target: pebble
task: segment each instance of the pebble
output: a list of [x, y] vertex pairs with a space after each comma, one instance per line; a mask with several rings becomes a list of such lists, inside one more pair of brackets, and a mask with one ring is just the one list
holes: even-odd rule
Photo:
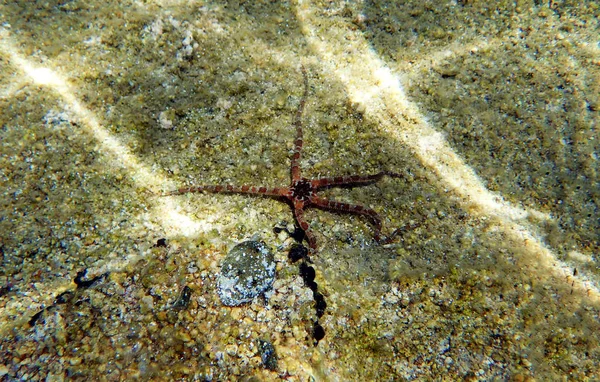
[[232, 344], [225, 346], [225, 351], [228, 355], [233, 356], [237, 354], [238, 350], [238, 349], [237, 345], [233, 344]]
[[221, 271], [218, 277], [217, 283], [219, 297], [222, 303], [227, 306], [237, 306], [247, 302], [271, 289], [275, 278], [275, 274], [276, 264], [272, 253], [263, 242], [255, 241], [246, 241], [235, 246], [228, 254], [221, 264]]
[[274, 346], [269, 341], [259, 340], [258, 345], [259, 351], [261, 358], [262, 363], [265, 368], [272, 371], [277, 370], [277, 357]]

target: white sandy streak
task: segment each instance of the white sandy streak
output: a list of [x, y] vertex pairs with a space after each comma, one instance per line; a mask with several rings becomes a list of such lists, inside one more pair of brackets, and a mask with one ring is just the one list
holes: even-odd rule
[[[559, 279], [572, 273], [572, 266], [562, 261], [528, 228], [527, 217], [532, 216], [538, 219], [552, 219], [548, 214], [512, 205], [501, 196], [488, 190], [472, 168], [465, 164], [450, 146], [441, 134], [430, 125], [419, 111], [418, 107], [407, 98], [398, 79], [371, 48], [360, 31], [353, 31], [332, 21], [331, 16], [321, 16], [311, 0], [299, 0], [296, 8], [297, 16], [303, 32], [313, 50], [328, 73], [335, 75], [346, 87], [350, 98], [364, 109], [367, 117], [375, 121], [383, 132], [406, 145], [426, 167], [430, 169], [447, 189], [460, 197], [468, 212], [487, 218], [492, 218], [503, 232], [529, 256], [537, 259], [539, 265]], [[595, 283], [581, 274], [570, 278], [574, 289], [600, 300], [600, 292]], [[467, 51], [473, 47], [463, 47]]]
[[[110, 157], [112, 163], [125, 168], [138, 186], [150, 190], [159, 187], [175, 188], [175, 184], [140, 162], [127, 146], [102, 126], [95, 114], [77, 99], [76, 93], [65, 77], [58, 72], [47, 67], [37, 65], [31, 60], [20, 53], [16, 46], [11, 40], [9, 32], [4, 28], [0, 27], [0, 51], [8, 56], [10, 63], [24, 74], [36, 85], [47, 87], [58, 94], [66, 109], [75, 116], [86, 132], [99, 142], [103, 153]], [[199, 221], [177, 212], [181, 208], [176, 202], [167, 198], [157, 198], [157, 202], [153, 205], [156, 210], [152, 213], [159, 218], [162, 227], [172, 233], [187, 236], [196, 235], [200, 232], [207, 232], [215, 227], [211, 224]], [[4, 97], [11, 96], [5, 93]]]

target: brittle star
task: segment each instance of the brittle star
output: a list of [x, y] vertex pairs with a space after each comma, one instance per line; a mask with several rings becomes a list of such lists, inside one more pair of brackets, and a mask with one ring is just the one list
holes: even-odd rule
[[334, 187], [351, 187], [368, 185], [378, 181], [384, 176], [396, 178], [401, 178], [401, 174], [385, 171], [370, 175], [358, 175], [327, 177], [314, 179], [303, 178], [300, 166], [303, 144], [302, 116], [308, 94], [308, 78], [305, 68], [302, 66], [302, 71], [304, 83], [304, 91], [293, 121], [293, 125], [296, 130], [293, 153], [291, 157], [291, 186], [270, 188], [261, 186], [245, 185], [238, 186], [229, 184], [221, 185], [199, 185], [180, 188], [177, 190], [165, 193], [162, 196], [204, 192], [215, 193], [232, 193], [247, 194], [284, 199], [291, 205], [296, 222], [303, 232], [308, 242], [311, 254], [315, 253], [317, 249], [316, 239], [304, 217], [304, 209], [314, 207], [326, 210], [362, 215], [370, 219], [374, 227], [374, 239], [380, 243], [388, 243], [402, 228], [396, 229], [392, 234], [385, 238], [381, 236], [382, 222], [380, 217], [375, 210], [358, 205], [334, 201], [317, 196], [317, 192], [322, 189]]

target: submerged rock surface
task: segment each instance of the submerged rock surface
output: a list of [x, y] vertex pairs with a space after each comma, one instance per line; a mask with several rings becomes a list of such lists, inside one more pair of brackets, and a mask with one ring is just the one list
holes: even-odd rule
[[272, 252], [268, 249], [264, 243], [256, 241], [246, 241], [237, 245], [231, 250], [223, 261], [221, 267], [221, 272], [218, 278], [218, 294], [222, 303], [228, 306], [236, 306], [250, 301], [255, 297], [265, 292], [272, 287], [275, 277], [275, 270], [276, 266]]

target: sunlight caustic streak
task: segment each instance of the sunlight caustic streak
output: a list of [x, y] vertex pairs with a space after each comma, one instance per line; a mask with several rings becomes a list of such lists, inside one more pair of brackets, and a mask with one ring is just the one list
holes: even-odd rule
[[[551, 219], [550, 215], [534, 210], [528, 210], [512, 205], [500, 196], [489, 191], [472, 168], [466, 165], [450, 146], [441, 133], [429, 125], [416, 106], [406, 96], [398, 79], [371, 48], [360, 31], [353, 31], [349, 28], [340, 27], [329, 17], [321, 17], [317, 15], [318, 9], [310, 0], [298, 0], [296, 7], [297, 18], [309, 44], [329, 73], [335, 74], [346, 87], [350, 98], [361, 105], [367, 117], [377, 121], [382, 131], [408, 146], [424, 165], [435, 173], [442, 183], [459, 196], [470, 212], [481, 216], [494, 218], [503, 232], [532, 256], [538, 256], [548, 270], [559, 278], [571, 272], [572, 267], [558, 259], [527, 227], [526, 218], [532, 216], [538, 219]], [[600, 292], [596, 286], [592, 287], [592, 282], [581, 275], [574, 278], [574, 288], [600, 298]]]
[[[0, 54], [5, 56], [13, 67], [19, 70], [28, 77], [33, 84], [46, 87], [56, 92], [62, 101], [66, 109], [76, 117], [86, 133], [95, 138], [100, 144], [101, 150], [115, 166], [124, 167], [137, 185], [141, 188], [151, 189], [157, 185], [173, 186], [166, 178], [155, 173], [139, 162], [129, 149], [100, 124], [93, 112], [87, 108], [75, 97], [75, 93], [63, 76], [49, 68], [36, 65], [19, 52], [15, 45], [10, 40], [9, 34], [5, 29], [0, 27]], [[167, 198], [156, 198], [151, 214], [154, 220], [158, 221], [165, 231], [175, 235], [192, 236], [218, 228], [220, 226], [207, 220], [199, 221], [179, 212], [182, 208], [177, 201]], [[33, 294], [27, 297], [27, 305], [31, 311], [38, 310], [42, 307], [52, 303], [55, 296], [73, 287], [71, 280], [54, 279], [46, 282], [38, 289], [39, 295]], [[29, 318], [17, 313], [9, 303], [0, 313], [0, 335], [4, 334], [21, 321], [26, 322]], [[99, 274], [109, 271], [118, 271], [125, 268], [129, 264], [137, 262], [144, 253], [130, 253], [125, 258], [109, 260], [99, 268], [90, 272]], [[27, 85], [28, 81], [24, 79], [18, 79], [19, 86], [10, 86], [11, 90], [17, 91]], [[136, 217], [143, 225], [148, 220], [141, 215]], [[219, 221], [214, 211], [211, 215], [213, 221]], [[1, 95], [6, 98], [11, 96], [10, 92], [5, 92]], [[14, 315], [21, 316], [20, 321], [11, 319]]]
[[[18, 86], [11, 86], [2, 93], [2, 97], [7, 98], [12, 96], [11, 90], [15, 92], [24, 87], [30, 82], [38, 86], [44, 86], [56, 92], [63, 103], [66, 110], [73, 114], [85, 131], [100, 143], [101, 151], [115, 165], [126, 169], [136, 184], [141, 188], [151, 189], [157, 185], [173, 186], [166, 178], [155, 173], [139, 162], [129, 149], [100, 124], [93, 112], [87, 108], [75, 97], [75, 93], [64, 77], [57, 72], [47, 67], [38, 66], [19, 52], [15, 44], [11, 42], [8, 31], [0, 26], [0, 54], [6, 57], [9, 64], [23, 73], [29, 80], [20, 78], [15, 80]], [[157, 198], [151, 213], [153, 220], [158, 221], [165, 231], [175, 235], [192, 236], [218, 227], [218, 225], [207, 221], [199, 221], [180, 213], [181, 205], [167, 198]], [[21, 302], [32, 312], [52, 303], [54, 296], [73, 288], [72, 280], [53, 279], [39, 285], [36, 289], [39, 293], [21, 297]], [[12, 304], [8, 304], [0, 312], [0, 336], [16, 326], [30, 318], [23, 315], [19, 309], [13, 309]], [[99, 268], [90, 272], [100, 274], [107, 271], [118, 271], [139, 260], [145, 253], [128, 253], [125, 258], [109, 260]], [[143, 225], [148, 219], [142, 214], [136, 217]], [[20, 317], [17, 321], [11, 317]], [[74, 134], [81, 134], [74, 129]]]
[[[125, 168], [138, 186], [142, 188], [151, 189], [159, 185], [174, 188], [174, 184], [166, 178], [152, 171], [135, 157], [127, 146], [123, 144], [105, 128], [100, 123], [94, 113], [79, 101], [75, 95], [75, 91], [65, 78], [55, 71], [47, 67], [37, 66], [18, 51], [15, 44], [11, 42], [9, 32], [4, 28], [0, 28], [0, 52], [8, 57], [10, 63], [28, 76], [35, 85], [48, 87], [57, 93], [68, 111], [75, 115], [87, 133], [91, 134], [101, 145], [104, 153], [108, 155], [115, 165]], [[196, 235], [200, 232], [206, 232], [216, 227], [206, 222], [201, 222], [178, 212], [182, 208], [175, 201], [157, 198], [154, 214], [164, 228], [169, 230], [174, 229], [176, 234], [187, 236]]]
[[[381, 62], [364, 41], [361, 47], [359, 42], [354, 41], [356, 52], [352, 53], [353, 58], [351, 62], [343, 58], [348, 55], [349, 44], [344, 45], [344, 50], [336, 55], [340, 48], [333, 48], [320, 32], [319, 38], [315, 38], [315, 32], [309, 29], [307, 35], [318, 53], [325, 58], [322, 62], [331, 63], [329, 69], [344, 82], [353, 101], [363, 105], [368, 114], [377, 119], [390, 135], [394, 136], [408, 146], [419, 156], [420, 160], [435, 172], [449, 187], [466, 201], [481, 209], [485, 214], [511, 220], [522, 220], [532, 213], [536, 218], [550, 219], [550, 216], [538, 211], [526, 210], [504, 201], [502, 197], [487, 190], [476, 174], [453, 150], [448, 144], [441, 133], [429, 126], [414, 104], [408, 100], [397, 77]], [[355, 58], [359, 55], [363, 55], [360, 59]], [[338, 33], [332, 33], [333, 36], [338, 36]]]

